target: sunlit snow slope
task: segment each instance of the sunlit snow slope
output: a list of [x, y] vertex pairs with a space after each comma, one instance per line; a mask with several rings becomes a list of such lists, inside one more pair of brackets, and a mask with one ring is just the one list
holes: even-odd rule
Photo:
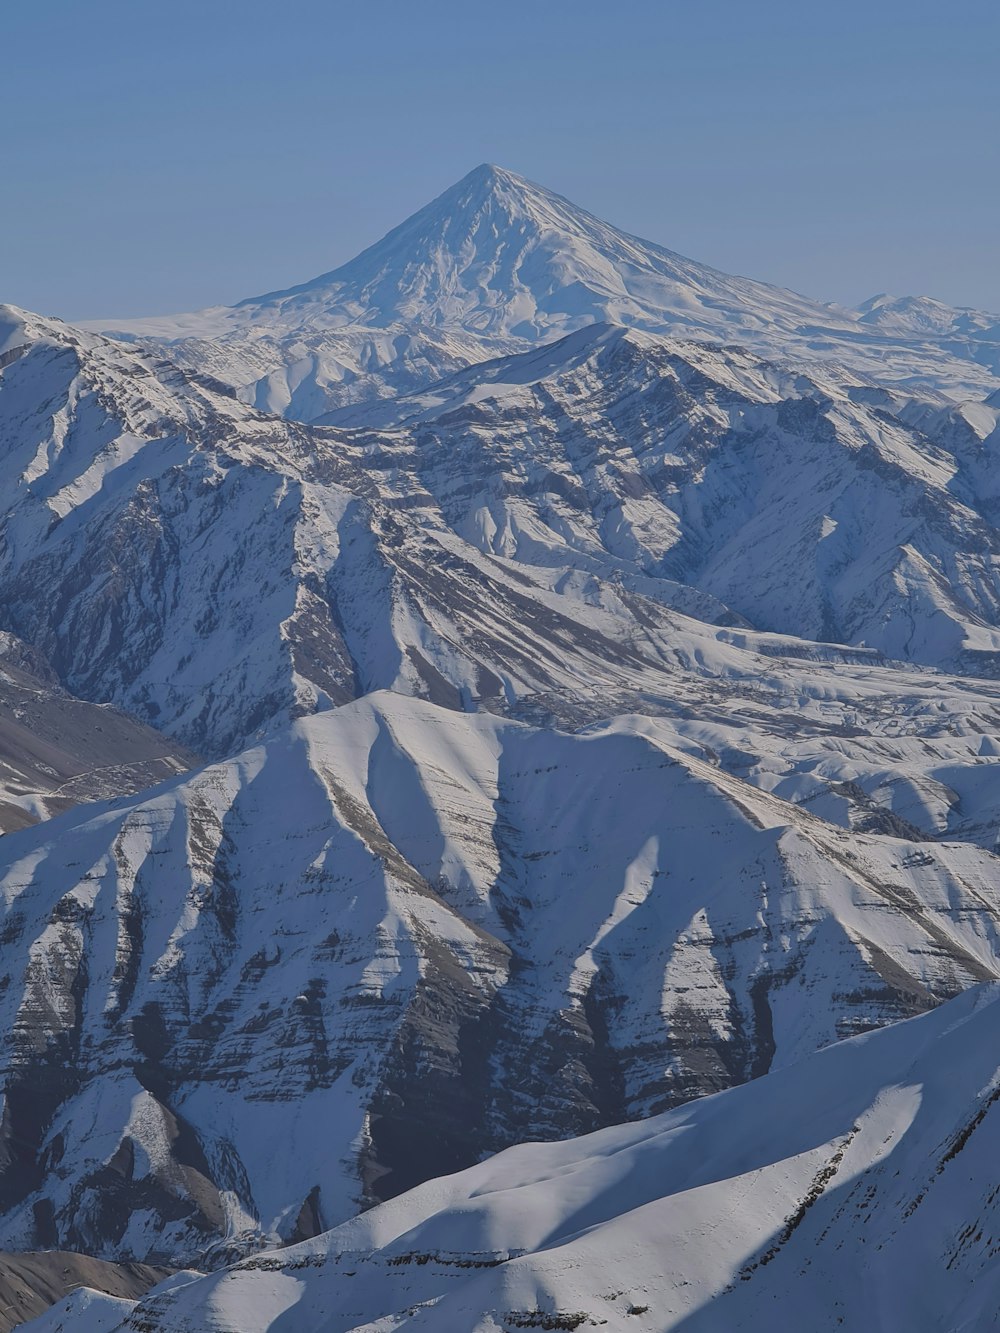
[[[304, 1245], [246, 1260], [231, 1270], [147, 1296], [120, 1323], [112, 1306], [91, 1322], [84, 1312], [72, 1326], [84, 1333], [115, 1329], [160, 1333], [389, 1333], [501, 1333], [527, 1328], [769, 1333], [777, 1327], [821, 1333], [878, 1328], [882, 1332], [981, 1330], [993, 1324], [1000, 1295], [1000, 1202], [995, 1169], [1000, 1133], [1000, 997], [995, 985], [970, 992], [931, 1014], [836, 1046], [755, 1082], [658, 1117], [557, 1145], [525, 1145], [450, 1177], [433, 1181]], [[53, 1314], [31, 1328], [53, 1330], [62, 1316]]]

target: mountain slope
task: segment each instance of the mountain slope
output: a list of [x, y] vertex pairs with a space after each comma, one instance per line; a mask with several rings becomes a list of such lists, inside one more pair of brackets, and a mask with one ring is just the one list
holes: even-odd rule
[[47, 663], [34, 651], [8, 634], [0, 635], [0, 834], [61, 812], [80, 802], [115, 795], [130, 794], [194, 765], [196, 757], [156, 732], [109, 707], [82, 702], [63, 691]]
[[497, 360], [379, 409], [372, 429], [311, 430], [253, 412], [213, 383], [142, 351], [22, 314], [10, 316], [10, 339], [22, 353], [0, 373], [0, 468], [11, 505], [1, 524], [0, 600], [7, 627], [42, 650], [74, 694], [127, 709], [207, 754], [226, 755], [274, 723], [380, 688], [572, 726], [617, 712], [664, 713], [731, 771], [862, 830], [898, 817], [923, 836], [957, 836], [994, 846], [1000, 809], [990, 737], [1000, 733], [995, 684], [912, 671], [871, 651], [752, 631], [746, 621], [826, 639], [863, 639], [889, 653], [992, 672], [996, 651], [995, 409], [984, 407], [975, 422], [944, 404], [797, 375], [748, 355], [595, 326], [531, 354]]
[[12, 504], [3, 521], [0, 589], [7, 626], [44, 651], [63, 682], [78, 695], [116, 703], [212, 754], [232, 752], [271, 721], [342, 701], [366, 690], [390, 686], [450, 700], [513, 697], [540, 688], [613, 681], [642, 666], [643, 651], [607, 639], [583, 607], [554, 608], [557, 598], [454, 538], [443, 524], [425, 520], [419, 498], [403, 477], [401, 494], [381, 489], [361, 451], [342, 435], [312, 432], [248, 410], [219, 386], [138, 350], [15, 313], [10, 319], [27, 350], [3, 371], [0, 392], [2, 465]]
[[881, 396], [818, 372], [807, 377], [735, 350], [683, 344], [597, 325], [538, 352], [487, 362], [418, 393], [361, 411], [337, 412], [326, 420], [406, 430], [407, 459], [455, 529], [487, 551], [531, 563], [555, 562], [558, 545], [582, 556], [699, 588], [760, 628], [809, 638], [870, 645], [894, 657], [957, 666], [968, 654], [970, 671], [990, 673], [1000, 641], [985, 625], [998, 621], [996, 514], [993, 460], [1000, 441], [997, 410], [982, 406], [975, 426], [958, 411]]
[[[0, 525], [0, 603], [6, 628], [44, 653], [64, 685], [80, 698], [113, 703], [205, 754], [230, 754], [268, 725], [383, 687], [464, 706], [517, 711], [539, 694], [587, 715], [586, 699], [637, 696], [660, 706], [706, 692], [694, 682], [761, 670], [720, 647], [720, 623], [799, 635], [799, 644], [744, 638], [739, 645], [768, 654], [828, 660], [836, 651], [803, 645], [800, 637], [862, 641], [895, 657], [982, 673], [993, 671], [1000, 637], [994, 485], [995, 408], [974, 425], [955, 408], [794, 375], [750, 355], [595, 326], [546, 349], [467, 372], [428, 395], [400, 399], [376, 429], [312, 429], [253, 411], [204, 374], [183, 370], [146, 351], [11, 311], [8, 339], [20, 353], [0, 374], [0, 478], [12, 502]], [[813, 692], [807, 672], [799, 673], [793, 692]]]
[[124, 1316], [136, 1298], [168, 1276], [166, 1270], [135, 1264], [109, 1264], [70, 1252], [49, 1251], [14, 1255], [0, 1254], [0, 1333], [9, 1333], [45, 1311], [69, 1293], [74, 1302], [81, 1302], [83, 1306], [103, 1305], [105, 1296], [111, 1308]]
[[[190, 315], [119, 323], [114, 330], [123, 336], [163, 338], [173, 344], [171, 354], [187, 365], [207, 364], [251, 402], [306, 420], [326, 410], [413, 388], [414, 370], [446, 370], [446, 356], [473, 361], [553, 339], [597, 321], [664, 334], [736, 343], [801, 364], [830, 360], [885, 382], [932, 385], [960, 398], [981, 399], [1000, 385], [1000, 346], [990, 329], [964, 326], [957, 312], [952, 323], [874, 320], [866, 309], [857, 312], [839, 309], [770, 285], [728, 275], [618, 230], [541, 186], [494, 166], [482, 165], [347, 264], [296, 287]], [[382, 330], [392, 333], [399, 357], [386, 359]]]
[[813, 1330], [973, 1330], [989, 1326], [1000, 1298], [1000, 1272], [995, 1261], [1000, 1206], [993, 1167], [998, 1145], [998, 991], [995, 986], [968, 993], [932, 1014], [844, 1043], [748, 1085], [633, 1126], [615, 1128], [564, 1144], [521, 1146], [457, 1175], [433, 1181], [310, 1242], [147, 1297], [122, 1321], [94, 1326], [159, 1333], [221, 1332], [384, 1333], [391, 1329], [484, 1333], [529, 1328], [765, 1333], [780, 1309], [782, 1325]]
[[777, 1068], [844, 1035], [928, 1008], [1000, 970], [996, 858], [976, 848], [842, 831], [678, 748], [669, 724], [628, 718], [574, 736], [384, 693], [301, 722], [265, 746], [134, 799], [68, 815], [0, 842], [4, 981], [0, 1001], [3, 1101], [0, 1239], [11, 1248], [58, 1246], [173, 1265], [246, 1252], [269, 1240], [305, 1237], [374, 1201], [524, 1138], [557, 1138], [648, 1113]]

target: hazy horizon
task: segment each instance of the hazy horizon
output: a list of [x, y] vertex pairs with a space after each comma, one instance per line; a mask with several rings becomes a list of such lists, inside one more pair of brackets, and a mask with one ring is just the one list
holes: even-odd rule
[[1000, 277], [995, 260], [997, 110], [991, 74], [1000, 12], [979, 0], [941, 8], [893, 0], [875, 11], [852, 0], [831, 12], [805, 12], [783, 0], [752, 8], [717, 0], [697, 8], [628, 0], [616, 8], [554, 0], [542, 8], [517, 0], [497, 14], [441, 0], [414, 9], [382, 1], [358, 13], [312, 0], [291, 0], [279, 13], [264, 0], [147, 9], [119, 0], [12, 12], [5, 17], [6, 83], [18, 118], [0, 148], [10, 204], [0, 225], [0, 300], [70, 319], [128, 318], [225, 304], [304, 281], [346, 261], [484, 160], [497, 163], [557, 192], [621, 228], [710, 265], [851, 306], [879, 292], [934, 297], [950, 304], [1000, 310]]

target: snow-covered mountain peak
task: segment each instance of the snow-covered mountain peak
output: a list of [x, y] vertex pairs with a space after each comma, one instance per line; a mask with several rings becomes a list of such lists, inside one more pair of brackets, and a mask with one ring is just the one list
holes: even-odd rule
[[347, 263], [308, 281], [226, 306], [160, 318], [91, 325], [127, 338], [156, 338], [174, 344], [171, 356], [223, 379], [254, 405], [304, 421], [330, 410], [411, 389], [466, 365], [547, 342], [594, 323], [609, 323], [660, 334], [741, 344], [802, 366], [824, 359], [883, 382], [930, 385], [958, 399], [980, 400], [997, 386], [996, 318], [973, 311], [954, 311], [922, 298], [900, 302], [879, 297], [858, 310], [841, 309], [769, 284], [726, 274], [614, 227], [553, 191], [497, 166], [483, 163]]
[[686, 262], [657, 247], [634, 240], [558, 195], [511, 172], [485, 163], [475, 169], [347, 264], [293, 288], [246, 300], [234, 308], [255, 321], [331, 326], [352, 321], [379, 328], [400, 322], [464, 328], [479, 335], [533, 341], [598, 320], [643, 324], [642, 316], [630, 291], [629, 272], [662, 275], [667, 264]]
[[117, 331], [158, 337], [217, 336], [245, 331], [334, 330], [353, 324], [376, 329], [400, 325], [442, 328], [491, 339], [497, 351], [551, 338], [596, 321], [663, 331], [666, 327], [732, 334], [749, 326], [761, 328], [783, 310], [785, 320], [853, 324], [853, 315], [833, 315], [827, 307], [767, 285], [728, 276], [617, 229], [559, 195], [505, 169], [483, 163], [346, 264], [299, 285], [193, 315], [126, 322]]
[[871, 298], [855, 309], [861, 323], [867, 327], [874, 327], [889, 335], [908, 337], [968, 338], [988, 344], [995, 344], [1000, 333], [1000, 316], [967, 307], [954, 308], [929, 296], [898, 296], [882, 293]]
[[[466, 244], [476, 241], [479, 228], [493, 226], [499, 236], [518, 226], [536, 232], [551, 230], [581, 235], [607, 226], [559, 195], [511, 171], [484, 162], [410, 216], [350, 262], [292, 290], [305, 290], [331, 281], [356, 268], [363, 272], [392, 252], [402, 250], [414, 243], [421, 249], [442, 238], [458, 255]], [[267, 297], [241, 302], [246, 306]]]

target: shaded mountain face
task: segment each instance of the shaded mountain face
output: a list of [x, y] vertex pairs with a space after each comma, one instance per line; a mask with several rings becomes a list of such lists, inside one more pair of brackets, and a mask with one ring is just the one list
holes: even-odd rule
[[85, 1309], [92, 1318], [99, 1306], [105, 1315], [109, 1310], [121, 1315], [128, 1313], [136, 1298], [169, 1276], [166, 1270], [138, 1264], [110, 1264], [71, 1252], [47, 1251], [21, 1254], [0, 1254], [0, 1331], [7, 1333], [43, 1313], [69, 1292], [81, 1318]]
[[484, 164], [346, 265], [303, 284], [224, 308], [117, 325], [120, 336], [161, 338], [181, 364], [206, 367], [256, 406], [309, 421], [326, 411], [403, 392], [465, 364], [552, 340], [593, 323], [606, 322], [660, 334], [740, 344], [806, 366], [826, 360], [881, 381], [943, 390], [955, 399], [979, 399], [1000, 386], [1000, 337], [997, 318], [938, 306], [935, 318], [892, 315], [886, 306], [848, 311], [766, 284], [726, 274], [620, 231], [552, 192], [497, 167]]
[[623, 718], [574, 736], [384, 693], [299, 723], [267, 744], [134, 800], [71, 815], [0, 843], [5, 895], [0, 1054], [5, 1071], [0, 1239], [9, 1248], [52, 1245], [170, 1265], [216, 1263], [267, 1242], [295, 1240], [347, 1219], [360, 1208], [524, 1139], [552, 1139], [639, 1117], [766, 1073], [848, 1034], [919, 1012], [1000, 970], [996, 858], [977, 847], [846, 831], [755, 788], [696, 755], [668, 722]]
[[529, 1144], [413, 1191], [304, 1244], [147, 1296], [126, 1317], [72, 1324], [84, 1333], [113, 1329], [166, 1333], [239, 1328], [243, 1332], [359, 1333], [388, 1328], [439, 1333], [490, 1333], [499, 1328], [587, 1329], [766, 1333], [780, 1308], [789, 1325], [822, 1332], [870, 1327], [874, 1310], [885, 1333], [916, 1329], [978, 1329], [990, 1325], [1000, 1293], [995, 1253], [998, 1208], [995, 1169], [1000, 1121], [997, 1058], [1000, 1012], [996, 986], [970, 992], [932, 1014], [833, 1047], [785, 1070], [663, 1116], [556, 1145]]
[[0, 834], [51, 817], [79, 803], [111, 796], [130, 794], [194, 766], [197, 756], [146, 726], [107, 705], [95, 705], [72, 697], [62, 688], [48, 664], [36, 652], [9, 634], [0, 633]]

